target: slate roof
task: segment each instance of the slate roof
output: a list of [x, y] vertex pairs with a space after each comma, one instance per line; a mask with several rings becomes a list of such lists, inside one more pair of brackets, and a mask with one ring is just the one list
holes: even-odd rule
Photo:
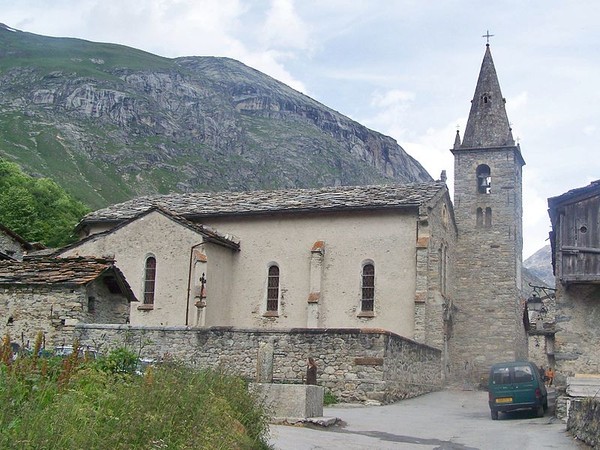
[[260, 191], [170, 194], [140, 197], [133, 200], [111, 206], [91, 213], [84, 217], [79, 226], [89, 223], [122, 221], [129, 219], [153, 206], [162, 207], [176, 215], [190, 219], [213, 216], [250, 215], [280, 212], [293, 212], [336, 211], [362, 209], [378, 209], [412, 207], [418, 207], [428, 202], [446, 186], [442, 182], [428, 182], [399, 185], [353, 186], [329, 187], [313, 189], [266, 190]]
[[34, 258], [22, 261], [0, 261], [0, 285], [86, 285], [107, 272], [112, 272], [115, 276], [124, 295], [129, 299], [135, 301], [135, 296], [127, 283], [123, 274], [114, 264], [112, 260], [89, 258]]

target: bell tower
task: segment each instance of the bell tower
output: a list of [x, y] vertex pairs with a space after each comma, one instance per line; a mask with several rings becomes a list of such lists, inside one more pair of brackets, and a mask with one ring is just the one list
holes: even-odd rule
[[525, 163], [518, 144], [514, 141], [488, 42], [486, 48], [462, 142], [458, 130], [452, 150], [454, 157], [454, 208], [458, 232], [457, 248], [453, 271], [456, 291], [452, 319], [452, 331], [448, 341], [450, 366], [448, 375], [451, 380], [467, 380], [477, 383], [494, 362], [519, 359], [527, 356], [526, 336], [522, 316], [521, 284], [522, 246], [522, 167]]

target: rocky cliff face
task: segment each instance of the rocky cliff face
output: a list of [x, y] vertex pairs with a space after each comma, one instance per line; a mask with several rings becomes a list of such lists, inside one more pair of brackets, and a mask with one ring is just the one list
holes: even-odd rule
[[543, 285], [550, 287], [555, 287], [555, 279], [552, 266], [552, 255], [551, 246], [548, 244], [537, 251], [523, 262], [523, 267], [527, 269], [533, 276], [542, 281], [542, 283], [536, 283], [532, 282], [532, 284]]
[[142, 194], [211, 190], [372, 184], [386, 182], [410, 182], [432, 180], [428, 173], [392, 139], [371, 130], [277, 81], [234, 60], [211, 57], [162, 58], [129, 48], [70, 39], [49, 38], [0, 27], [0, 156], [16, 161], [27, 171], [51, 177], [94, 208]]

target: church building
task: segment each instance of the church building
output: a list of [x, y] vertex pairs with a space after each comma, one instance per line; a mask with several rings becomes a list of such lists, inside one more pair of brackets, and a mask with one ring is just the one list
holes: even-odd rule
[[453, 149], [455, 174], [453, 203], [444, 179], [428, 183], [267, 191], [169, 194], [138, 198], [88, 214], [77, 227], [82, 240], [55, 253], [59, 257], [91, 256], [114, 259], [141, 303], [131, 305], [130, 327], [183, 327], [190, 329], [229, 327], [257, 330], [379, 329], [438, 350], [441, 355], [439, 372], [442, 379], [478, 381], [493, 362], [527, 357], [521, 293], [522, 223], [522, 158], [519, 144], [515, 144], [488, 43], [486, 48], [463, 140], [457, 133]]

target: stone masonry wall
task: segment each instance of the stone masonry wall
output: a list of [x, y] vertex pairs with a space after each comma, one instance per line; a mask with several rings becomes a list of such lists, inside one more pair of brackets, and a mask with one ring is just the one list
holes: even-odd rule
[[554, 353], [556, 368], [556, 384], [564, 385], [567, 377], [579, 374], [600, 374], [600, 330], [598, 326], [600, 322], [600, 286], [594, 285], [572, 285], [567, 289], [559, 283], [556, 299], [556, 330], [554, 346]]
[[[522, 317], [521, 281], [520, 277], [522, 253], [522, 205], [521, 168], [516, 147], [502, 148], [455, 151], [455, 211], [459, 235], [454, 263], [453, 278], [457, 293], [453, 301], [453, 334], [449, 341], [450, 353], [450, 379], [468, 381], [476, 385], [485, 377], [490, 366], [496, 362], [527, 357], [527, 343]], [[492, 187], [490, 193], [480, 193], [477, 189], [477, 167], [481, 164], [487, 164], [491, 170]], [[477, 222], [477, 208], [491, 208], [491, 225]]]
[[[43, 332], [43, 344], [49, 348], [71, 342], [74, 325], [81, 322], [112, 323], [126, 323], [129, 316], [129, 303], [121, 294], [111, 294], [104, 283], [92, 283], [87, 286], [24, 286], [18, 285], [0, 286], [0, 337], [8, 334], [12, 341], [24, 347], [32, 347], [39, 331]], [[95, 299], [91, 304], [89, 298]]]
[[118, 325], [81, 324], [77, 326], [76, 333], [82, 344], [94, 346], [102, 351], [124, 345], [146, 357], [161, 359], [170, 357], [194, 367], [219, 367], [251, 380], [256, 380], [259, 349], [272, 348], [273, 381], [279, 383], [303, 383], [306, 375], [306, 361], [309, 356], [314, 357], [318, 367], [318, 384], [328, 389], [343, 402], [361, 402], [373, 400], [385, 403], [430, 392], [441, 388], [441, 352], [434, 348], [423, 345], [386, 331], [377, 329], [296, 329], [274, 330], [242, 329], [227, 327], [194, 328], [182, 327], [149, 327]]
[[567, 429], [573, 436], [594, 448], [598, 448], [600, 444], [600, 401], [596, 399], [577, 399], [570, 402], [569, 415], [567, 423]]
[[8, 334], [13, 342], [25, 347], [33, 345], [39, 331], [43, 333], [45, 346], [57, 345], [62, 340], [71, 341], [70, 331], [75, 323], [79, 321], [83, 314], [83, 302], [87, 300], [85, 288], [75, 289], [67, 289], [63, 287], [39, 286], [20, 286], [15, 285], [0, 287], [0, 336]]

